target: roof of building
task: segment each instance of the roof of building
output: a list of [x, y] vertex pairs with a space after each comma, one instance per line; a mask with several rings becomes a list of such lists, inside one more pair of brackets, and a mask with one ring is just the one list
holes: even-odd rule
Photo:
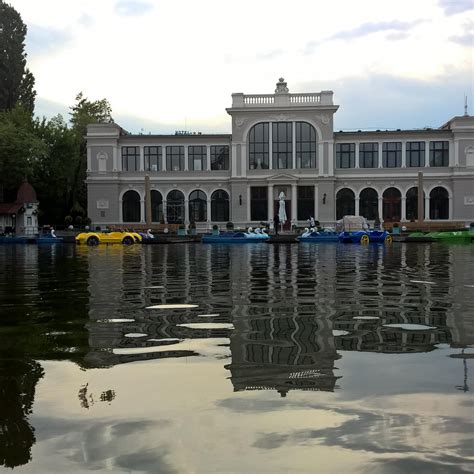
[[20, 203], [0, 203], [0, 214], [13, 214], [17, 213], [22, 206], [22, 204]]
[[36, 192], [31, 184], [25, 179], [18, 189], [17, 194], [16, 203], [33, 203], [37, 202], [37, 197]]

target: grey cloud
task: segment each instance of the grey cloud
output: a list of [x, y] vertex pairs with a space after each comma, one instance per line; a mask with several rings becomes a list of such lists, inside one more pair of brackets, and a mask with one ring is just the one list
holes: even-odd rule
[[474, 21], [471, 20], [465, 23], [463, 27], [463, 33], [449, 37], [449, 40], [462, 46], [474, 47]]
[[64, 30], [43, 27], [35, 24], [29, 25], [26, 40], [26, 47], [28, 54], [34, 55], [44, 53], [59, 47], [63, 47], [66, 43], [70, 41], [72, 37], [70, 33]]
[[147, 2], [142, 1], [138, 0], [121, 0], [115, 4], [115, 12], [122, 16], [135, 16], [144, 14], [153, 9], [153, 5]]
[[394, 32], [386, 35], [386, 39], [390, 41], [397, 41], [402, 40], [408, 37], [410, 35], [406, 32]]
[[444, 10], [445, 14], [449, 16], [460, 13], [470, 10], [474, 9], [474, 2], [471, 0], [439, 0], [438, 5]]

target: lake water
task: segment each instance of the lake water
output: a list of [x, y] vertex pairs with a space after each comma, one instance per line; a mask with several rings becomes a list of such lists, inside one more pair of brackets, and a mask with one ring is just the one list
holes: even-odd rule
[[94, 248], [67, 246], [0, 246], [0, 470], [39, 473], [104, 471], [119, 472], [208, 473], [294, 472], [421, 473], [472, 472], [474, 468], [474, 380], [474, 245], [402, 244], [365, 246], [329, 244], [271, 245], [263, 243], [237, 246], [189, 244]]

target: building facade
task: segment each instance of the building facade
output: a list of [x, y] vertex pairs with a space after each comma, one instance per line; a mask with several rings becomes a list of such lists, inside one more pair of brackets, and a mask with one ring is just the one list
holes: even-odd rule
[[87, 133], [88, 213], [94, 226], [145, 224], [145, 176], [149, 176], [152, 223], [177, 224], [195, 222], [198, 229], [207, 230], [215, 223], [222, 225], [229, 221], [240, 227], [272, 222], [278, 208], [278, 196], [284, 192], [288, 227], [292, 224], [303, 225], [311, 215], [325, 225], [331, 225], [345, 214], [364, 215], [369, 221], [408, 222], [418, 219], [418, 178], [422, 171], [424, 202], [424, 220], [429, 221], [474, 222], [474, 117], [467, 114], [452, 119], [438, 129], [334, 132], [332, 120], [339, 107], [333, 103], [333, 91], [291, 94], [284, 79], [280, 79], [273, 94], [246, 95], [242, 93], [232, 94], [232, 107], [226, 109], [232, 120], [232, 134], [215, 134], [131, 135], [116, 124], [89, 124]]

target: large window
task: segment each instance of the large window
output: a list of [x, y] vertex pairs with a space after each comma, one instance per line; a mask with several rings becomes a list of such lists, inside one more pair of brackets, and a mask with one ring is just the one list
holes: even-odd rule
[[229, 170], [229, 146], [226, 145], [222, 146], [211, 146], [211, 170]]
[[267, 202], [268, 192], [267, 187], [251, 187], [251, 221], [265, 221], [273, 216], [267, 216]]
[[441, 167], [449, 165], [449, 141], [430, 141], [430, 167]]
[[[418, 219], [418, 187], [412, 187], [407, 191], [406, 196], [406, 218], [411, 221], [414, 221]], [[424, 209], [425, 203], [424, 192], [423, 194], [423, 218], [424, 216]]]
[[355, 215], [355, 196], [353, 191], [347, 188], [342, 188], [344, 189], [339, 190], [336, 196], [336, 217], [337, 221], [346, 215]]
[[141, 221], [140, 195], [136, 191], [130, 190], [123, 195], [122, 202], [122, 216], [123, 222], [132, 222], [136, 223]]
[[199, 190], [195, 190], [190, 194], [189, 199], [189, 218], [191, 222], [203, 222], [207, 220], [207, 197], [204, 192]]
[[161, 168], [161, 152], [162, 154], [161, 146], [144, 146], [145, 171], [159, 171]]
[[314, 186], [297, 186], [297, 220], [306, 220], [314, 216], [314, 201], [315, 193]]
[[425, 142], [406, 142], [406, 167], [425, 167]]
[[207, 151], [206, 146], [188, 146], [188, 150], [189, 170], [196, 171], [201, 171], [206, 170]]
[[383, 220], [389, 222], [396, 222], [400, 221], [401, 217], [401, 194], [399, 190], [393, 187], [392, 187], [385, 190], [383, 194]]
[[379, 217], [378, 208], [378, 194], [376, 190], [372, 188], [364, 188], [360, 193], [359, 198], [359, 215], [363, 216], [368, 220], [375, 220]]
[[292, 168], [292, 145], [293, 141], [292, 134], [292, 122], [277, 122], [272, 124], [272, 161], [274, 169], [285, 169]]
[[382, 151], [383, 167], [386, 168], [397, 168], [401, 167], [402, 161], [402, 146], [401, 142], [384, 142], [382, 147]]
[[181, 191], [173, 190], [167, 195], [166, 210], [167, 218], [167, 222], [171, 224], [180, 224], [184, 223], [184, 195]]
[[430, 193], [430, 219], [434, 220], [443, 219], [449, 219], [449, 196], [448, 192], [445, 188], [441, 187], [435, 187]]
[[316, 168], [316, 132], [313, 126], [305, 122], [296, 122], [295, 126], [296, 128], [296, 164], [297, 168]]
[[229, 196], [226, 192], [222, 190], [218, 190], [213, 193], [211, 197], [211, 220], [215, 222], [216, 221], [224, 222], [229, 221]]
[[360, 168], [378, 168], [378, 143], [360, 143], [359, 148], [359, 164]]
[[139, 146], [127, 146], [122, 148], [122, 171], [135, 171], [139, 170]]
[[260, 123], [253, 126], [249, 133], [249, 169], [269, 169], [269, 125], [267, 121], [263, 123]]
[[184, 146], [166, 146], [166, 153], [167, 171], [180, 171], [184, 170]]
[[341, 143], [336, 145], [336, 168], [355, 168], [355, 143]]
[[163, 200], [162, 196], [160, 192], [156, 190], [151, 190], [151, 206], [152, 222], [163, 222]]

